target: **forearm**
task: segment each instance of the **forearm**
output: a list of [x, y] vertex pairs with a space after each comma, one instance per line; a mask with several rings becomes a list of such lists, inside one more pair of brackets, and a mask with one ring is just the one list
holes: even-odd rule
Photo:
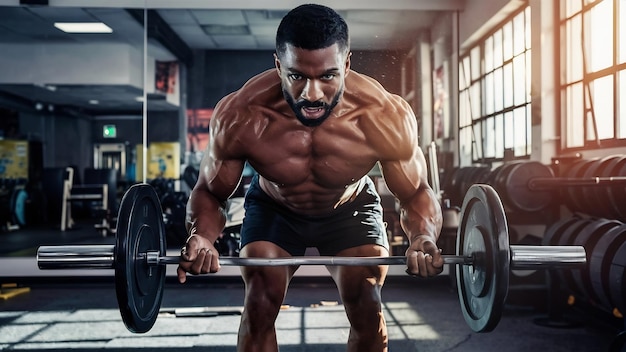
[[433, 190], [427, 186], [420, 186], [417, 192], [410, 198], [400, 202], [400, 219], [401, 225], [407, 236], [410, 243], [428, 240], [436, 243], [440, 233], [442, 225], [442, 213], [440, 205]]
[[192, 192], [188, 201], [186, 211], [186, 227], [188, 235], [198, 235], [208, 239], [212, 243], [214, 243], [224, 228], [226, 220], [225, 210], [225, 203], [220, 201], [211, 193], [207, 189], [195, 188]]

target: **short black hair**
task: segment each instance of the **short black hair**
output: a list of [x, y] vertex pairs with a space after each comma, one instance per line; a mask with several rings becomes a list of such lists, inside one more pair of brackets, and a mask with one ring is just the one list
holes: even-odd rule
[[330, 8], [325, 6], [314, 4], [305, 4], [297, 7], [288, 12], [282, 20], [278, 28], [276, 36], [276, 52], [279, 57], [285, 52], [287, 43], [296, 47], [308, 50], [314, 50], [326, 48], [336, 43], [339, 47], [347, 52], [349, 49], [349, 38], [348, 27], [345, 21], [337, 12]]

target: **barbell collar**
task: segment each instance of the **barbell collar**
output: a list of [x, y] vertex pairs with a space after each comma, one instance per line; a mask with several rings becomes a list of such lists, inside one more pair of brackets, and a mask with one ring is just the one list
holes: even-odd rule
[[[40, 246], [37, 253], [37, 262], [40, 269], [114, 269], [114, 245], [77, 245], [75, 246]], [[515, 269], [545, 267], [563, 268], [581, 265], [586, 263], [586, 253], [583, 246], [541, 246], [511, 245], [511, 267]], [[328, 265], [351, 266], [376, 265], [406, 265], [406, 257], [402, 256], [380, 257], [354, 257], [307, 256], [303, 257], [279, 258], [257, 258], [219, 257], [220, 266], [278, 266], [301, 265]], [[180, 264], [180, 256], [159, 256], [158, 250], [139, 254], [144, 257], [148, 265]], [[466, 257], [450, 255], [442, 255], [444, 264], [472, 265], [475, 260], [471, 257]]]

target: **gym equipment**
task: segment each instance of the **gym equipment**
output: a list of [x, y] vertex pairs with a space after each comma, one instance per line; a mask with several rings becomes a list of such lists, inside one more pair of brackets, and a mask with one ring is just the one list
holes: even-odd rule
[[[464, 200], [457, 237], [456, 255], [443, 256], [444, 263], [461, 265], [457, 269], [458, 294], [464, 317], [471, 329], [477, 332], [493, 331], [500, 319], [508, 289], [509, 268], [567, 268], [576, 267], [586, 262], [586, 253], [583, 246], [509, 246], [508, 228], [504, 211], [497, 193], [492, 187], [482, 184], [471, 186]], [[147, 332], [155, 323], [161, 302], [165, 278], [165, 264], [178, 264], [181, 258], [164, 256], [166, 248], [162, 212], [157, 195], [152, 187], [146, 184], [136, 184], [128, 190], [121, 201], [115, 245], [43, 246], [38, 249], [37, 260], [40, 269], [115, 268], [116, 291], [120, 310], [125, 325], [131, 332], [140, 333]], [[303, 257], [281, 258], [236, 258], [220, 257], [220, 265], [275, 266], [300, 265], [406, 265], [406, 257]]]
[[567, 170], [563, 172], [566, 177], [555, 177], [551, 167], [536, 161], [517, 161], [504, 164], [491, 171], [489, 167], [481, 166], [475, 166], [465, 167], [455, 170], [451, 176], [452, 180], [445, 185], [444, 192], [453, 205], [460, 205], [470, 185], [478, 183], [486, 183], [495, 188], [507, 210], [526, 212], [535, 212], [543, 210], [553, 202], [561, 191], [567, 206], [572, 210], [599, 216], [626, 219], [626, 212], [620, 201], [626, 197], [626, 156], [611, 156], [600, 159], [578, 160]]

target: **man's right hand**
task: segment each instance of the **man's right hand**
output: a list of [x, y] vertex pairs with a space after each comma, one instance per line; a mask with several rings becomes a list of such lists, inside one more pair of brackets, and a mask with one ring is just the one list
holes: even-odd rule
[[180, 261], [177, 270], [178, 278], [180, 283], [186, 283], [187, 273], [189, 273], [194, 275], [212, 273], [216, 273], [220, 269], [219, 260], [219, 254], [211, 241], [203, 237], [193, 233], [187, 240], [185, 245], [181, 251]]

